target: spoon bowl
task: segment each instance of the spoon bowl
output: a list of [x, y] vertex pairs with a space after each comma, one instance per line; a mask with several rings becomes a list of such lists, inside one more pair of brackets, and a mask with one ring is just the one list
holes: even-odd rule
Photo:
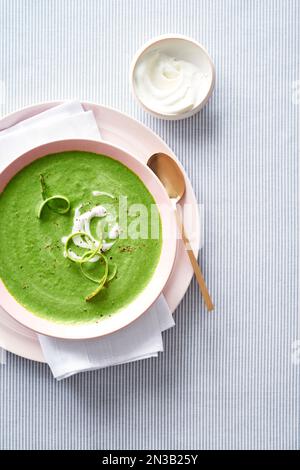
[[168, 155], [164, 153], [155, 153], [148, 160], [147, 164], [158, 177], [164, 186], [168, 194], [169, 198], [175, 201], [176, 203], [180, 201], [184, 194], [186, 189], [184, 176], [180, 168], [174, 159]]

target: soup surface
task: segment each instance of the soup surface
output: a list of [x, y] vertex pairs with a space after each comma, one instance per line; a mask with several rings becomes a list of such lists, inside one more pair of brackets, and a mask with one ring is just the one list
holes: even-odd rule
[[[74, 151], [50, 155], [37, 160], [19, 172], [9, 183], [0, 196], [0, 276], [9, 291], [19, 303], [35, 314], [54, 321], [66, 323], [85, 322], [98, 320], [114, 313], [131, 302], [146, 286], [153, 274], [161, 253], [161, 221], [153, 198], [139, 177], [122, 164], [106, 156]], [[46, 199], [57, 194], [67, 199], [54, 199], [41, 208]], [[66, 209], [66, 200], [70, 202], [70, 209], [65, 213], [59, 213]], [[97, 288], [98, 293], [90, 298]], [[101, 280], [105, 281], [101, 289]]]

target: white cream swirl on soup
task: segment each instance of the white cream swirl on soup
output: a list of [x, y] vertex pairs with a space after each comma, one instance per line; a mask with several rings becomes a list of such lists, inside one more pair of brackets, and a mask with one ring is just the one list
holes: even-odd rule
[[[80, 232], [86, 233], [89, 237], [85, 237], [82, 235], [74, 236], [73, 241], [74, 245], [83, 249], [94, 250], [99, 244], [101, 241], [101, 251], [104, 252], [108, 251], [114, 244], [119, 237], [121, 232], [121, 228], [117, 222], [109, 229], [106, 239], [96, 239], [91, 232], [91, 221], [95, 218], [103, 219], [105, 217], [110, 215], [107, 211], [105, 207], [101, 205], [97, 205], [90, 209], [84, 212], [81, 211], [85, 204], [81, 204], [75, 209], [71, 233], [67, 236], [62, 237], [61, 241], [65, 245], [69, 236]], [[77, 255], [70, 247], [67, 253], [75, 260], [79, 260], [83, 258]], [[108, 193], [97, 191], [92, 191], [93, 196], [105, 195], [112, 198], [115, 198]], [[95, 262], [99, 260], [99, 256], [96, 255], [88, 261]], [[101, 230], [97, 230], [99, 237], [103, 236]], [[67, 257], [66, 250], [63, 255]]]

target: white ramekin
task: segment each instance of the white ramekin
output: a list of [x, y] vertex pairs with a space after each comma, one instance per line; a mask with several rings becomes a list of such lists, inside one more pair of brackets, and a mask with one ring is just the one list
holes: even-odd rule
[[[142, 107], [146, 111], [156, 117], [168, 120], [175, 120], [187, 118], [195, 114], [206, 105], [213, 91], [215, 83], [215, 67], [209, 55], [203, 46], [196, 41], [183, 35], [173, 34], [166, 34], [154, 38], [144, 44], [136, 53], [132, 61], [130, 69], [130, 81], [133, 93], [137, 101]], [[175, 56], [193, 63], [198, 67], [207, 75], [207, 90], [202, 100], [191, 110], [174, 115], [167, 114], [163, 114], [154, 109], [151, 109], [145, 105], [139, 96], [135, 84], [135, 73], [136, 67], [143, 55], [151, 50], [158, 48], [171, 55], [175, 55]]]

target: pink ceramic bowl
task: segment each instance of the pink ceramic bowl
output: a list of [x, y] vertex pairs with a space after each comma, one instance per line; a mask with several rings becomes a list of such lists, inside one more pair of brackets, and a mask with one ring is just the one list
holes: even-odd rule
[[160, 258], [154, 274], [145, 289], [127, 306], [110, 317], [102, 319], [97, 322], [91, 322], [84, 324], [76, 324], [72, 325], [52, 322], [35, 315], [18, 303], [8, 291], [0, 279], [0, 304], [13, 318], [25, 326], [39, 333], [59, 338], [70, 339], [86, 339], [98, 337], [112, 333], [126, 326], [139, 317], [153, 304], [162, 291], [168, 279], [172, 269], [176, 252], [176, 225], [171, 203], [164, 188], [158, 179], [146, 165], [122, 149], [104, 142], [79, 139], [67, 140], [52, 142], [33, 149], [19, 157], [6, 167], [0, 175], [0, 194], [12, 177], [23, 168], [35, 160], [49, 154], [66, 151], [78, 150], [107, 155], [125, 165], [140, 177], [154, 198], [159, 208], [162, 222], [162, 249]]

